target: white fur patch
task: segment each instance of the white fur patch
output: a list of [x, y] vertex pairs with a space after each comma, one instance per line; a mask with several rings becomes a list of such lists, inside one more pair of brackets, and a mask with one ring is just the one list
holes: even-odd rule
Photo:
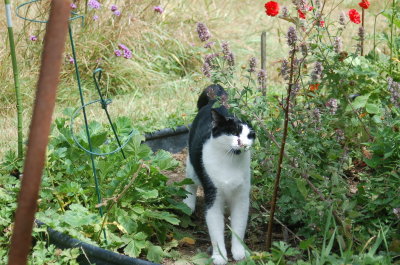
[[243, 125], [241, 134], [239, 136], [231, 135], [222, 135], [218, 137], [214, 138], [212, 138], [212, 144], [216, 145], [216, 150], [218, 149], [225, 150], [227, 153], [231, 150], [248, 150], [251, 146], [253, 143], [253, 139], [249, 139], [248, 135], [251, 131], [249, 127], [247, 125]]
[[[235, 260], [243, 259], [245, 256], [245, 250], [241, 243], [244, 237], [247, 222], [249, 207], [250, 179], [250, 151], [246, 150], [252, 145], [253, 139], [247, 138], [250, 130], [247, 126], [243, 126], [242, 132], [239, 136], [223, 135], [215, 138], [211, 137], [203, 146], [203, 163], [207, 174], [217, 189], [216, 199], [214, 203], [206, 213], [206, 220], [213, 248], [213, 252], [212, 257], [215, 264], [225, 264], [227, 260], [224, 237], [224, 206], [227, 205], [230, 210], [232, 234], [232, 254]], [[232, 150], [242, 150], [240, 154], [233, 153]]]

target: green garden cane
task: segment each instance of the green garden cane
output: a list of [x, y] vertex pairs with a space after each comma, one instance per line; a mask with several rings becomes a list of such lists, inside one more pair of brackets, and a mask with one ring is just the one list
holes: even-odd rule
[[22, 120], [22, 109], [19, 78], [19, 73], [18, 69], [16, 56], [14, 39], [12, 23], [11, 8], [10, 0], [5, 0], [6, 20], [7, 18], [8, 33], [12, 63], [14, 80], [15, 91], [16, 95], [17, 111], [17, 117], [18, 139], [18, 156], [19, 160], [23, 160], [23, 143]]

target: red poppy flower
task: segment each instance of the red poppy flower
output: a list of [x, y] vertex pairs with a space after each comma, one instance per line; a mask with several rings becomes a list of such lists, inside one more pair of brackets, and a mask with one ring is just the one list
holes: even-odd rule
[[316, 83], [318, 84], [310, 84], [309, 88], [311, 92], [313, 92], [319, 89], [319, 85], [321, 84]]
[[325, 23], [325, 21], [321, 20], [320, 22], [319, 20], [319, 25], [320, 27], [324, 27]]
[[266, 11], [265, 11], [268, 16], [275, 16], [279, 14], [279, 4], [277, 2], [273, 1], [270, 1], [266, 3], [265, 6]]
[[304, 19], [306, 19], [305, 13], [303, 13], [299, 8], [298, 10], [298, 14], [299, 18]]
[[350, 11], [349, 9], [348, 15], [351, 21], [356, 24], [360, 24], [361, 22], [360, 14], [359, 14], [357, 10], [353, 9], [351, 9]]
[[370, 2], [367, 0], [362, 0], [359, 4], [359, 6], [363, 8], [364, 9], [368, 9], [370, 5]]

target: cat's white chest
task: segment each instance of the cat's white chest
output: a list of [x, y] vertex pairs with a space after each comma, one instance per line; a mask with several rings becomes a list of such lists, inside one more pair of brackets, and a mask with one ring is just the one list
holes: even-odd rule
[[237, 155], [228, 152], [215, 146], [211, 141], [207, 141], [203, 147], [203, 162], [205, 170], [207, 174], [216, 187], [225, 193], [229, 193], [238, 189], [247, 189], [250, 183], [250, 153], [248, 152]]

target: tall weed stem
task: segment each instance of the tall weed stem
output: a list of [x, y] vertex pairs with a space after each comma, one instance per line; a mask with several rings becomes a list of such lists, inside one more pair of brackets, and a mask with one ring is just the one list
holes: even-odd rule
[[281, 177], [282, 165], [288, 130], [289, 117], [290, 103], [291, 93], [293, 85], [294, 71], [294, 65], [296, 49], [296, 44], [293, 44], [291, 54], [291, 58], [290, 75], [287, 95], [286, 99], [285, 114], [283, 134], [280, 150], [278, 164], [277, 174], [275, 179], [273, 195], [271, 204], [270, 215], [270, 219], [268, 225], [267, 235], [266, 242], [266, 248], [269, 252], [271, 247], [272, 241], [272, 228], [274, 217], [279, 188], [280, 179]]
[[[361, 50], [361, 56], [364, 56], [364, 41], [365, 37], [363, 35], [361, 38], [361, 44], [360, 42]], [[366, 9], [362, 8], [362, 26], [361, 24], [362, 29], [366, 30], [365, 29], [364, 25], [365, 23], [365, 10]]]
[[393, 45], [394, 47], [393, 39], [394, 23], [394, 19], [396, 14], [395, 9], [396, 0], [393, 0], [392, 5], [392, 10], [391, 23], [390, 28], [391, 26], [390, 39], [390, 58], [389, 69], [390, 75], [392, 75], [393, 61]]

